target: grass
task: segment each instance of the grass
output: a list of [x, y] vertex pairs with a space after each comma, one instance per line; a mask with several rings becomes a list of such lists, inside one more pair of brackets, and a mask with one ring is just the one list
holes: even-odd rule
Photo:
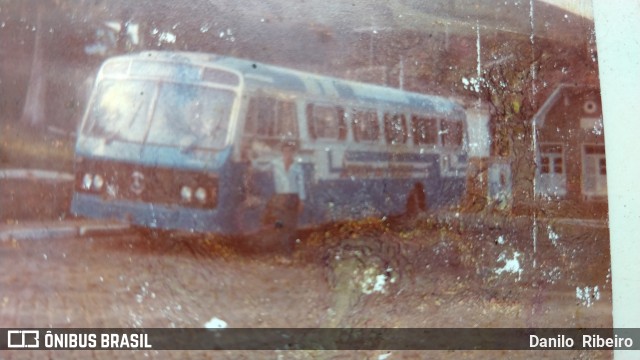
[[8, 124], [4, 123], [1, 127], [0, 140], [0, 168], [17, 168], [40, 169], [65, 172], [72, 172], [73, 167], [74, 145], [74, 140], [50, 133], [43, 129], [36, 127], [14, 123]]

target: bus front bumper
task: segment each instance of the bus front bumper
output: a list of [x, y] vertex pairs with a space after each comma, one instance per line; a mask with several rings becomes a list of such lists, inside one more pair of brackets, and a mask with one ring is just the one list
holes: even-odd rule
[[147, 203], [125, 200], [112, 200], [106, 201], [102, 197], [91, 194], [75, 193], [72, 200], [71, 209], [72, 213], [76, 215], [91, 218], [123, 221], [128, 223], [153, 229], [174, 230], [197, 232], [210, 232], [224, 234], [233, 234], [235, 229], [232, 222], [227, 215], [218, 209], [209, 210], [188, 208]]

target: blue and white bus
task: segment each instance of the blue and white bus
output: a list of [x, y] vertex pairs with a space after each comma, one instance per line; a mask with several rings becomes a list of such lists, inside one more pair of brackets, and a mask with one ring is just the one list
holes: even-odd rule
[[230, 234], [246, 234], [270, 227], [303, 226], [375, 216], [387, 216], [455, 204], [463, 194], [468, 163], [465, 109], [449, 99], [345, 80], [218, 55], [174, 52], [146, 52], [107, 59], [100, 69], [77, 138], [72, 212], [85, 217], [120, 220], [144, 227]]

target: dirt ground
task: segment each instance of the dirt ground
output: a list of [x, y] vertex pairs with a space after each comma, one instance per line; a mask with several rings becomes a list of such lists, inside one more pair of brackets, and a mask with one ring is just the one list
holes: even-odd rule
[[[1, 288], [0, 321], [4, 327], [150, 327], [202, 328], [218, 320], [230, 327], [286, 328], [291, 327], [326, 328], [389, 327], [393, 328], [558, 327], [611, 327], [611, 293], [607, 258], [602, 260], [603, 247], [608, 245], [608, 230], [571, 225], [549, 225], [557, 241], [554, 247], [546, 230], [537, 251], [537, 264], [533, 268], [529, 229], [509, 229], [461, 230], [460, 224], [449, 224], [425, 216], [410, 222], [393, 222], [371, 219], [353, 223], [335, 224], [301, 233], [294, 253], [289, 257], [274, 253], [260, 254], [248, 252], [228, 238], [137, 231], [71, 238], [8, 240], [0, 243], [0, 257], [5, 269], [0, 277]], [[559, 352], [444, 351], [440, 352], [396, 351], [372, 351], [361, 352], [304, 351], [292, 352], [241, 352], [191, 353], [193, 357], [329, 359], [356, 358], [378, 359], [459, 358], [558, 358]], [[611, 358], [610, 352], [570, 352], [561, 358]], [[7, 358], [40, 358], [43, 353], [9, 352]], [[129, 357], [137, 353], [95, 352], [93, 357]], [[158, 357], [181, 358], [185, 355], [178, 352], [150, 353]], [[78, 357], [81, 352], [68, 352], [69, 357]]]

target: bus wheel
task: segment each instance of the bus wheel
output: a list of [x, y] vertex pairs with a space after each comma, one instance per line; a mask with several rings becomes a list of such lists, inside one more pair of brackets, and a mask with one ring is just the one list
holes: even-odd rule
[[424, 186], [420, 183], [416, 183], [411, 190], [407, 196], [405, 215], [410, 217], [414, 217], [423, 212], [427, 211], [427, 203], [426, 194], [424, 190]]
[[262, 226], [263, 230], [261, 235], [260, 247], [265, 250], [284, 254], [288, 256], [293, 252], [296, 239], [300, 200], [298, 196], [294, 194], [280, 194], [272, 197], [267, 204], [262, 220]]

